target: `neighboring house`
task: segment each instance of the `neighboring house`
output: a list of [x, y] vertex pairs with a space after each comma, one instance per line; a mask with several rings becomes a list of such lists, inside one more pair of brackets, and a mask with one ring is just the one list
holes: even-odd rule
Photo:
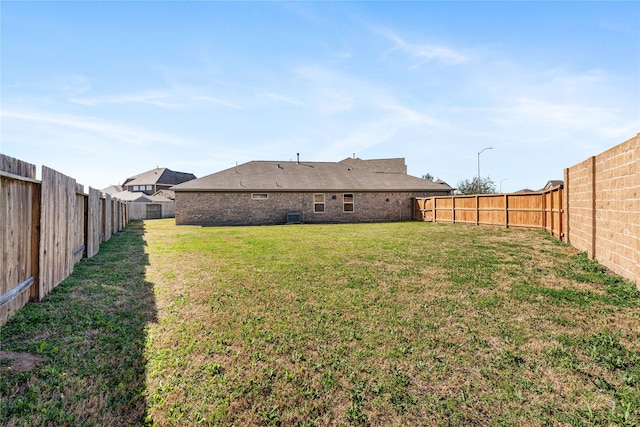
[[161, 190], [167, 190], [176, 185], [192, 180], [196, 179], [196, 176], [190, 173], [179, 172], [173, 171], [167, 168], [159, 168], [158, 168], [130, 177], [126, 179], [122, 186], [124, 191], [137, 192], [141, 192], [150, 195], [152, 195]]
[[522, 189], [517, 191], [514, 192], [516, 193], [526, 193], [539, 192], [543, 192], [551, 189], [560, 185], [564, 185], [564, 181], [562, 180], [551, 180], [547, 182], [547, 183], [543, 188], [538, 190], [534, 190], [527, 188]]
[[451, 194], [453, 188], [443, 182], [433, 182], [408, 175], [406, 166], [403, 158], [372, 160], [348, 158], [339, 162], [253, 161], [173, 187], [176, 199], [176, 224], [183, 225], [279, 224], [289, 222], [321, 223], [338, 222], [366, 222], [411, 220], [413, 198]]
[[127, 178], [122, 186], [114, 185], [104, 188], [102, 192], [127, 203], [129, 210], [129, 219], [143, 219], [170, 218], [175, 216], [175, 195], [169, 188], [177, 184], [183, 183], [197, 178], [193, 174], [173, 171], [166, 168], [158, 168]]
[[538, 191], [545, 191], [558, 186], [560, 185], [564, 185], [564, 181], [562, 180], [549, 180], [546, 185], [540, 190]]

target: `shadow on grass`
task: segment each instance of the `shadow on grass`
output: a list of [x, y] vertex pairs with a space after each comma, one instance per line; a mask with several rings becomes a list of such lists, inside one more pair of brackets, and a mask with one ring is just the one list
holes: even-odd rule
[[148, 261], [144, 246], [144, 223], [132, 222], [129, 226], [104, 243], [95, 257], [83, 260], [75, 266], [73, 274], [59, 285], [51, 294], [38, 303], [30, 303], [13, 316], [1, 330], [1, 350], [36, 362], [32, 369], [21, 370], [10, 360], [3, 361], [0, 388], [2, 407], [0, 414], [0, 425], [139, 425], [145, 423], [146, 413], [145, 390], [146, 363], [144, 351], [147, 338], [145, 327], [156, 319], [156, 308], [152, 284], [145, 280], [145, 271]]

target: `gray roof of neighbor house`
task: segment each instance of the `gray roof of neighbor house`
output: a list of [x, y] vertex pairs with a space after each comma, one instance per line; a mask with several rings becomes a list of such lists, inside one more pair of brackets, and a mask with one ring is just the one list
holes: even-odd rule
[[173, 171], [167, 168], [158, 168], [127, 178], [123, 184], [123, 186], [139, 185], [175, 185], [196, 179], [196, 176], [190, 173], [179, 172]]
[[538, 191], [542, 191], [550, 189], [557, 186], [565, 184], [563, 180], [549, 180], [546, 185], [540, 190]]
[[123, 190], [122, 186], [116, 185], [109, 185], [111, 186], [102, 189], [101, 192], [104, 193], [111, 195], [123, 191]]
[[438, 191], [447, 192], [453, 189], [444, 182], [437, 183], [407, 175], [404, 159], [365, 160], [349, 158], [339, 162], [252, 161], [191, 181], [172, 187], [174, 191], [328, 191]]
[[123, 191], [110, 195], [113, 197], [125, 202], [134, 202], [151, 203], [155, 203], [172, 202], [172, 200], [168, 198], [162, 196], [152, 195], [148, 195], [141, 192], [137, 192]]

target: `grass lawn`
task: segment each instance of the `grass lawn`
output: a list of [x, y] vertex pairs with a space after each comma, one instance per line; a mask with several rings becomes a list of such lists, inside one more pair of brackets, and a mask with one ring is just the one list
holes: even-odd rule
[[102, 246], [99, 254], [76, 265], [75, 273], [42, 302], [27, 305], [2, 328], [2, 350], [33, 361], [35, 366], [22, 370], [2, 360], [0, 425], [386, 425], [637, 425], [640, 421], [640, 294], [632, 284], [612, 275], [574, 249], [538, 231], [412, 222], [377, 224], [268, 226], [264, 227], [175, 227], [173, 220], [134, 222]]

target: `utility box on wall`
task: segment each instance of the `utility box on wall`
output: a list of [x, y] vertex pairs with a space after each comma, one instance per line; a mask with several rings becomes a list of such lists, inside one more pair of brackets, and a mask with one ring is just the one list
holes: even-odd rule
[[300, 212], [294, 211], [295, 212], [291, 212], [287, 213], [287, 219], [286, 223], [289, 224], [298, 224], [302, 223], [302, 215]]

